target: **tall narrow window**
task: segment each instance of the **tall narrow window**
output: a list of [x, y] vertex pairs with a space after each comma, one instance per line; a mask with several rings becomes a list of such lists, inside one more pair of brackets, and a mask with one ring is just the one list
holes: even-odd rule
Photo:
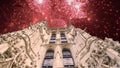
[[52, 34], [51, 38], [49, 43], [55, 43], [56, 39], [56, 34]]
[[64, 49], [63, 52], [63, 59], [64, 67], [74, 67], [74, 63], [71, 53], [68, 49]]
[[42, 68], [53, 68], [53, 61], [54, 51], [50, 50], [48, 50], [45, 56], [43, 63]]
[[67, 41], [66, 37], [64, 33], [61, 33], [61, 43], [67, 43]]

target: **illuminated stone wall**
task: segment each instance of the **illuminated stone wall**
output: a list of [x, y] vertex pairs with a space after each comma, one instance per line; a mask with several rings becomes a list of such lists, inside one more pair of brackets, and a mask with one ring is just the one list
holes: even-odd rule
[[71, 52], [73, 52], [73, 56], [75, 60], [76, 66], [79, 68], [119, 68], [120, 66], [120, 45], [118, 41], [113, 41], [113, 40], [109, 38], [105, 38], [105, 40], [100, 39], [94, 36], [92, 36], [87, 33], [83, 30], [76, 28], [78, 29], [73, 30], [76, 31], [76, 36], [75, 34], [74, 40], [75, 46], [74, 44], [71, 48]]
[[[48, 22], [44, 21], [37, 24], [23, 30], [6, 34], [2, 35], [0, 35], [0, 68], [41, 68], [46, 65], [51, 65], [52, 63], [53, 68], [76, 68], [118, 68], [120, 67], [120, 46], [119, 42], [115, 41], [114, 41], [111, 39], [107, 38], [104, 40], [98, 38], [94, 36], [92, 36], [85, 32], [85, 31], [78, 28], [74, 28], [72, 25], [68, 25], [70, 26], [66, 28], [49, 28], [47, 27], [47, 23]], [[47, 55], [45, 54], [50, 50], [52, 50], [54, 54], [51, 56], [53, 56], [51, 60], [45, 59]], [[51, 39], [51, 37], [53, 33], [56, 35], [55, 39], [55, 43], [50, 43]], [[62, 40], [61, 33], [64, 34]], [[52, 53], [48, 56], [49, 59], [50, 56]], [[51, 41], [54, 42], [54, 39]], [[64, 50], [66, 50], [65, 54], [64, 51]], [[65, 34], [65, 38], [64, 36]], [[63, 44], [62, 42], [63, 40]], [[63, 54], [64, 52], [64, 56]]]

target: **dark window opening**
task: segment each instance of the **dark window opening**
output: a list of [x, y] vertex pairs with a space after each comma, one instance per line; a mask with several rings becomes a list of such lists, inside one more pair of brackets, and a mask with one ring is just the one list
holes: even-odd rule
[[67, 43], [67, 41], [66, 37], [64, 33], [61, 33], [61, 43]]
[[72, 57], [70, 51], [68, 50], [63, 50], [63, 58], [71, 58]]
[[42, 68], [53, 68], [53, 61], [54, 55], [54, 51], [50, 50], [49, 49], [46, 53], [43, 63]]
[[41, 68], [54, 68], [51, 66], [44, 66]]
[[56, 34], [52, 34], [51, 38], [49, 43], [55, 43], [56, 41]]
[[63, 67], [67, 67], [74, 68], [74, 65], [66, 65]]
[[73, 67], [74, 67], [74, 63], [70, 50], [64, 49], [63, 52], [63, 59], [64, 67], [70, 67], [68, 68]]

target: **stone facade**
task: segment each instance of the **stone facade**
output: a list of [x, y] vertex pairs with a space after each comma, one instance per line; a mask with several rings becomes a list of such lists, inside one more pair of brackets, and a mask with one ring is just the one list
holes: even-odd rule
[[85, 31], [78, 28], [76, 28], [71, 25], [68, 26], [70, 27], [64, 28], [48, 28], [47, 26], [47, 22], [45, 21], [43, 21], [39, 23], [23, 30], [18, 31], [1, 35], [0, 36], [0, 68], [120, 68], [120, 46], [119, 42], [113, 40], [109, 38], [107, 38], [104, 40], [100, 39], [85, 32]]

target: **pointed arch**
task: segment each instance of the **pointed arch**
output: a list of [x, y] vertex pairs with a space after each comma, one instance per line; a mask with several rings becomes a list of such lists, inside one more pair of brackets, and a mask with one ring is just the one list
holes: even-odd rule
[[42, 66], [42, 68], [53, 68], [53, 64], [54, 52], [53, 50], [48, 50], [46, 53]]
[[69, 49], [63, 49], [62, 53], [63, 51], [63, 61], [64, 67], [74, 67], [75, 66], [73, 58]]

